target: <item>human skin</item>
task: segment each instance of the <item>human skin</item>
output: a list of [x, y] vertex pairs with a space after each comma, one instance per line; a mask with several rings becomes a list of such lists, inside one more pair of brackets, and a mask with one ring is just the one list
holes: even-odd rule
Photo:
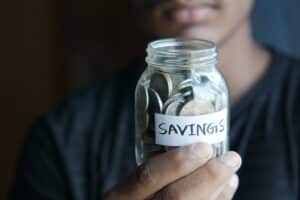
[[210, 159], [212, 154], [212, 149], [211, 145], [201, 143], [172, 150], [151, 158], [140, 167], [126, 180], [122, 183], [118, 184], [105, 194], [104, 199], [107, 200], [142, 200], [146, 199], [173, 200], [231, 200], [238, 186], [238, 178], [235, 174], [241, 165], [241, 159], [237, 153], [233, 152], [229, 152], [215, 159]]

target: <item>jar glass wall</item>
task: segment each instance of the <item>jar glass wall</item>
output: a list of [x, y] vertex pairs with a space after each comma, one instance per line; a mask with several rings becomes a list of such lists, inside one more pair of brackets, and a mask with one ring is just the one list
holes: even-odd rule
[[198, 142], [207, 142], [213, 144], [214, 155], [217, 156], [227, 151], [228, 143], [227, 135], [229, 127], [229, 97], [227, 84], [217, 67], [217, 53], [215, 45], [211, 42], [200, 40], [190, 40], [166, 39], [156, 41], [149, 44], [147, 49], [148, 55], [146, 59], [148, 66], [141, 76], [137, 84], [135, 98], [135, 146], [137, 164], [141, 164], [150, 157], [178, 147]]

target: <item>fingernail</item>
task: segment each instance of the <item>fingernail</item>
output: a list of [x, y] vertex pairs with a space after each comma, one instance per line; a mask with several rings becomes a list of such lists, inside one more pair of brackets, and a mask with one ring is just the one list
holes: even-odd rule
[[209, 159], [211, 157], [212, 151], [211, 146], [209, 144], [201, 143], [196, 143], [198, 144], [194, 144], [190, 146], [189, 147], [189, 153], [192, 158], [201, 159]]
[[230, 167], [234, 167], [235, 168], [240, 166], [241, 164], [241, 159], [239, 155], [237, 153], [233, 152], [229, 152], [225, 154], [220, 157], [220, 160], [226, 165]]
[[237, 175], [236, 174], [230, 179], [229, 183], [230, 187], [231, 187], [235, 189], [237, 188], [239, 183], [239, 179]]

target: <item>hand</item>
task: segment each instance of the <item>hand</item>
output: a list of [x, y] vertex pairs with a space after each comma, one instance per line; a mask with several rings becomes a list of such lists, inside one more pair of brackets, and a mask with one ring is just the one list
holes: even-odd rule
[[211, 159], [212, 151], [211, 145], [201, 143], [176, 149], [151, 158], [145, 163], [131, 176], [123, 183], [119, 184], [106, 193], [104, 200], [142, 200], [146, 199], [173, 200], [231, 200], [238, 186], [238, 178], [235, 174], [241, 165], [241, 158], [236, 152], [229, 152], [217, 158]]

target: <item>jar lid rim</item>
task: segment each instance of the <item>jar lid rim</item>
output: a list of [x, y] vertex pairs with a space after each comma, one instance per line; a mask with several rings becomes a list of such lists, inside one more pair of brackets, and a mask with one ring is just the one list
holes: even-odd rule
[[206, 40], [198, 39], [184, 39], [172, 38], [163, 39], [154, 41], [148, 44], [147, 52], [148, 54], [146, 60], [148, 64], [159, 65], [164, 66], [168, 65], [172, 66], [176, 65], [181, 66], [201, 65], [214, 64], [217, 62], [217, 50], [216, 45], [212, 42]]
[[[148, 53], [151, 52], [156, 51], [154, 52], [160, 54], [160, 53], [172, 55], [186, 53], [192, 54], [203, 53], [215, 52], [216, 51], [216, 47], [215, 43], [207, 40], [199, 39], [190, 39], [170, 38], [165, 38], [167, 39], [162, 39], [150, 42], [147, 49]], [[178, 47], [182, 47], [183, 48], [178, 48]]]

